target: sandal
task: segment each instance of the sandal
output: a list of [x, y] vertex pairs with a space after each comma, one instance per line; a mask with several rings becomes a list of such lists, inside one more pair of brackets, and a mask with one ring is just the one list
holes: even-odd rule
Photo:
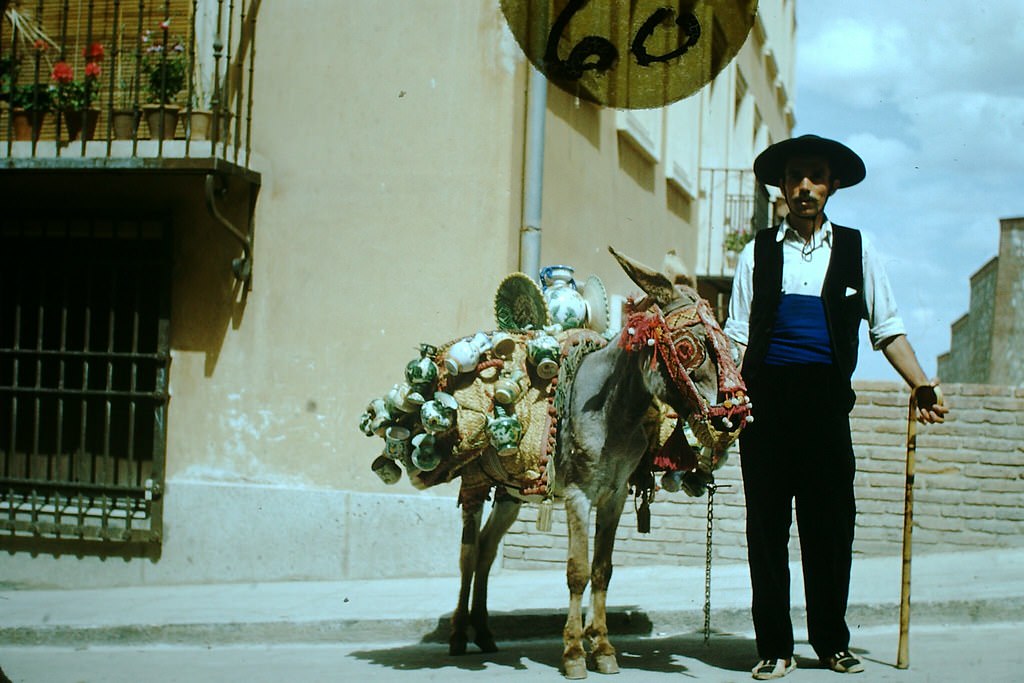
[[788, 659], [773, 659], [761, 660], [752, 670], [753, 678], [757, 680], [767, 680], [781, 678], [796, 669], [797, 665], [795, 659], [791, 657]]
[[865, 671], [861, 661], [848, 651], [841, 651], [832, 655], [826, 660], [822, 659], [822, 663], [833, 671], [840, 673], [859, 673]]

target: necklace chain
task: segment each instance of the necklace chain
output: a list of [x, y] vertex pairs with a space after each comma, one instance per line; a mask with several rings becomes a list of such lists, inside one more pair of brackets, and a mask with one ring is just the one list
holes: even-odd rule
[[812, 254], [824, 243], [820, 240], [816, 245], [814, 237], [812, 234], [811, 238], [804, 243], [801, 248], [801, 255], [804, 261], [810, 262], [812, 258]]

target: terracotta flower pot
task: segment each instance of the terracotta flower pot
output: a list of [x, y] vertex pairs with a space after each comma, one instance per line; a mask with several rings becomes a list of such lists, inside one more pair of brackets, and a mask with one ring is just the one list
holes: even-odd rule
[[188, 136], [193, 141], [198, 141], [209, 140], [212, 127], [212, 123], [213, 115], [211, 111], [201, 110], [193, 110], [190, 114], [188, 124]]
[[76, 140], [80, 134], [84, 140], [93, 140], [99, 116], [99, 110], [94, 108], [89, 108], [84, 111], [78, 110], [67, 110], [62, 113], [63, 119], [65, 123], [69, 140]]
[[149, 104], [143, 106], [143, 114], [146, 119], [151, 139], [174, 139], [177, 125], [180, 107], [176, 105], [169, 105]]
[[46, 111], [31, 111], [20, 108], [15, 108], [12, 113], [12, 129], [13, 139], [17, 141], [38, 141], [41, 129], [47, 115]]
[[140, 113], [134, 110], [128, 109], [123, 110], [115, 110], [112, 114], [112, 118], [113, 138], [119, 140], [128, 140], [133, 139], [136, 134], [140, 117]]

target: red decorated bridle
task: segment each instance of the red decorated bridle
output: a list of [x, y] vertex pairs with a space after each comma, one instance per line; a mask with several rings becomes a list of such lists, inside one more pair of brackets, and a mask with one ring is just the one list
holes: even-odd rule
[[[660, 362], [666, 370], [674, 386], [687, 403], [690, 410], [689, 422], [705, 445], [723, 449], [737, 437], [740, 428], [750, 421], [751, 408], [745, 385], [729, 351], [728, 340], [715, 319], [709, 305], [692, 288], [676, 285], [690, 295], [690, 301], [683, 297], [663, 311], [658, 305], [643, 300], [639, 306], [630, 300], [627, 321], [619, 340], [619, 346], [631, 352], [652, 347], [652, 369]], [[711, 403], [700, 393], [689, 374], [706, 361], [708, 346], [714, 355], [718, 373], [718, 403]], [[703, 326], [704, 336], [698, 332], [698, 325]]]

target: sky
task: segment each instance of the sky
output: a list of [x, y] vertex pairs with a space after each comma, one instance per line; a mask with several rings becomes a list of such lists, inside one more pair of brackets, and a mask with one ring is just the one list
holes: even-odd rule
[[[862, 156], [869, 172], [864, 183], [840, 191], [828, 202], [827, 213], [835, 222], [864, 230], [881, 253], [911, 340], [925, 373], [936, 376], [936, 357], [949, 349], [950, 325], [969, 310], [969, 277], [998, 254], [999, 218], [1024, 216], [1024, 30], [1024, 8], [1019, 0], [988, 0], [984, 3], [948, 0], [797, 0], [796, 135], [814, 133], [842, 141]], [[871, 351], [864, 333], [855, 379], [899, 380], [880, 352]]]

